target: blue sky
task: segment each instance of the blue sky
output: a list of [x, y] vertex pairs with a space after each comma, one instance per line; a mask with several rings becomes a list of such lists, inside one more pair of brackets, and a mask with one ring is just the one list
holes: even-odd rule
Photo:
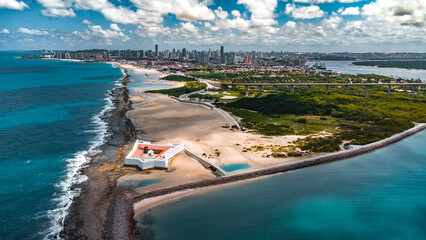
[[216, 48], [222, 45], [231, 50], [296, 51], [310, 51], [327, 52], [340, 51], [363, 52], [371, 51], [386, 52], [405, 51], [426, 52], [426, 29], [424, 24], [426, 17], [426, 0], [231, 0], [29, 0], [0, 0], [0, 50], [59, 49], [70, 50], [96, 48], [119, 49], [151, 49], [156, 42], [160, 45], [160, 49], [173, 48], [201, 49]]

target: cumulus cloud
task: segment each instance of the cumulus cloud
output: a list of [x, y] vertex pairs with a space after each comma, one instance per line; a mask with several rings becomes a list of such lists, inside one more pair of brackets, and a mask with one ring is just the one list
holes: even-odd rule
[[342, 9], [344, 8], [339, 9], [339, 13], [341, 13], [343, 15], [359, 15], [360, 13], [360, 8], [358, 7], [349, 7], [345, 9]]
[[241, 17], [241, 13], [237, 10], [232, 10], [231, 12], [232, 16], [237, 17], [235, 18]]
[[44, 7], [47, 8], [66, 8], [71, 6], [68, 2], [68, 4], [61, 0], [38, 0], [36, 1]]
[[41, 10], [41, 14], [45, 16], [57, 18], [58, 17], [68, 17], [72, 18], [76, 17], [76, 15], [73, 10], [72, 8], [67, 9], [65, 8], [49, 8]]
[[120, 32], [124, 30], [120, 29], [120, 27], [116, 24], [112, 24], [111, 23], [110, 28], [112, 31], [116, 31]]
[[426, 20], [426, 1], [422, 0], [394, 0], [390, 1], [386, 0], [377, 0], [376, 2], [372, 2], [363, 6], [362, 11], [362, 15], [368, 17], [373, 18], [379, 21], [395, 23], [402, 25], [423, 26]]
[[[294, 2], [303, 3], [319, 4], [326, 3], [340, 2], [341, 3], [351, 3], [363, 1], [365, 0], [294, 0]], [[282, 1], [287, 1], [285, 0], [284, 0]]]
[[90, 21], [86, 19], [84, 19], [81, 23], [89, 25], [95, 25], [95, 23]]
[[20, 27], [17, 31], [17, 32], [26, 34], [37, 35], [49, 35], [49, 33], [47, 31], [43, 30], [35, 29], [31, 29]]
[[10, 31], [8, 29], [4, 28], [5, 29], [0, 30], [0, 34], [10, 34]]
[[[111, 24], [110, 29], [104, 29], [99, 25], [90, 25], [89, 28], [92, 32], [90, 33], [95, 37], [103, 39], [106, 41], [106, 44], [111, 45], [113, 40], [118, 40], [124, 42], [125, 42], [131, 39], [127, 36], [121, 31], [116, 24]], [[117, 30], [118, 27], [118, 31]]]
[[333, 13], [330, 17], [321, 21], [321, 26], [324, 28], [337, 29], [339, 26], [343, 21], [343, 19], [339, 16], [337, 14]]
[[136, 7], [145, 11], [150, 12], [154, 12], [164, 16], [170, 13], [175, 14], [179, 20], [185, 20], [189, 21], [194, 20], [213, 20], [215, 16], [212, 10], [207, 6], [212, 2], [208, 1], [188, 0], [130, 0]]
[[285, 23], [284, 26], [286, 28], [291, 29], [295, 29], [297, 27], [297, 23], [293, 21], [289, 21]]
[[109, 2], [107, 1], [109, 0], [75, 0], [75, 7], [78, 9], [86, 10], [90, 10], [99, 11], [106, 8], [112, 8], [115, 6]]
[[223, 11], [221, 7], [217, 7], [219, 8], [216, 10], [214, 10], [215, 15], [220, 19], [223, 20], [227, 19], [229, 14], [227, 13], [229, 12]]
[[45, 16], [56, 18], [61, 17], [68, 17], [72, 18], [76, 17], [76, 15], [71, 7], [72, 7], [72, 2], [73, 0], [38, 0], [36, 1], [46, 9], [41, 9], [41, 14]]
[[323, 17], [325, 15], [324, 11], [321, 10], [319, 6], [314, 5], [308, 6], [296, 6], [294, 3], [290, 4], [290, 3], [286, 5], [286, 8], [285, 13], [295, 19], [310, 19]]
[[277, 6], [277, 0], [238, 0], [237, 4], [244, 4], [246, 7], [251, 13], [253, 18], [260, 19], [272, 19], [274, 16], [274, 12]]
[[6, 9], [17, 10], [21, 11], [25, 9], [25, 8], [29, 8], [29, 7], [26, 3], [22, 1], [10, 0], [0, 0], [0, 9]]

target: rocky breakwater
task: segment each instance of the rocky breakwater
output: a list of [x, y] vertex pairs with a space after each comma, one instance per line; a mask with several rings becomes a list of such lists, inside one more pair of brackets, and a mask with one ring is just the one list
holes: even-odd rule
[[[120, 81], [122, 86], [116, 88], [111, 91], [110, 95], [113, 106], [110, 110], [106, 112], [102, 118], [108, 124], [108, 133], [104, 144], [99, 147], [99, 153], [92, 158], [86, 167], [82, 169], [81, 174], [86, 175], [88, 179], [84, 182], [72, 187], [81, 189], [80, 195], [74, 199], [70, 208], [67, 216], [64, 221], [64, 226], [60, 236], [67, 239], [94, 239], [109, 238], [107, 233], [108, 225], [107, 219], [112, 218], [110, 209], [116, 209], [119, 202], [135, 193], [126, 189], [120, 187], [116, 187], [117, 179], [127, 173], [122, 168], [124, 161], [125, 155], [131, 144], [137, 136], [137, 132], [133, 123], [127, 116], [127, 112], [132, 109], [132, 104], [129, 100], [129, 92], [126, 86], [130, 81], [128, 73], [124, 70], [126, 76]], [[132, 230], [122, 228], [128, 233]]]

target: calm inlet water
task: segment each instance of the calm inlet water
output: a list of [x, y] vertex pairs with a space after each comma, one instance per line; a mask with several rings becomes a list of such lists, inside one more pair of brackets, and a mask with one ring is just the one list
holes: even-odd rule
[[383, 68], [367, 66], [359, 66], [351, 64], [355, 61], [321, 61], [326, 64], [327, 69], [341, 73], [354, 74], [376, 74], [393, 77], [397, 78], [400, 77], [406, 79], [416, 79], [414, 80], [421, 79], [424, 83], [426, 80], [426, 70], [407, 69], [397, 68]]
[[164, 89], [173, 87], [173, 83], [161, 82], [156, 82], [152, 80], [157, 80], [160, 76], [151, 72], [147, 71], [134, 71], [131, 67], [130, 69], [129, 67], [128, 72], [131, 77], [132, 81], [128, 86], [132, 94], [139, 92], [139, 91], [154, 90]]
[[257, 239], [330, 239], [334, 240], [349, 239], [426, 239], [426, 130], [397, 143], [367, 154], [348, 159], [312, 167], [238, 185], [226, 187], [203, 194], [190, 196], [155, 207], [151, 212], [155, 224], [142, 224], [143, 215], [137, 216], [139, 231], [161, 240], [166, 239], [229, 239], [238, 240]]
[[29, 53], [7, 52], [0, 52], [0, 209], [0, 239], [37, 239], [50, 238], [61, 230], [60, 223], [74, 193], [69, 188], [72, 183], [84, 180], [75, 173], [87, 160], [85, 154], [94, 154], [94, 148], [100, 144], [106, 133], [106, 124], [97, 116], [109, 106], [108, 93], [115, 86], [115, 82], [123, 76], [120, 69], [114, 68], [109, 64], [92, 64], [60, 61], [54, 60], [20, 59], [15, 57]]

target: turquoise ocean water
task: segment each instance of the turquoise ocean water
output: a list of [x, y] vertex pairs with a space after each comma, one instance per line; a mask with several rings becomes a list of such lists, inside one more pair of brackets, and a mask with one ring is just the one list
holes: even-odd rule
[[282, 174], [259, 180], [222, 188], [198, 195], [191, 195], [153, 208], [150, 214], [136, 216], [138, 221], [137, 228], [140, 233], [145, 235], [147, 239], [202, 239], [206, 240], [211, 239], [255, 240], [264, 239], [325, 239], [330, 240], [353, 239], [372, 239], [376, 240], [401, 239], [426, 239], [426, 130], [394, 144], [364, 155]]
[[102, 112], [107, 110], [111, 103], [108, 97], [108, 92], [116, 86], [116, 81], [123, 77], [122, 71], [108, 64], [67, 62], [55, 60], [19, 59], [15, 57], [30, 53], [10, 52], [0, 52], [0, 216], [0, 239], [51, 239], [61, 230], [61, 223], [72, 198], [78, 192], [69, 188], [74, 183], [85, 179], [77, 174], [78, 170], [87, 160], [87, 156], [95, 153], [98, 145], [102, 143], [106, 133], [106, 124], [99, 117]]

